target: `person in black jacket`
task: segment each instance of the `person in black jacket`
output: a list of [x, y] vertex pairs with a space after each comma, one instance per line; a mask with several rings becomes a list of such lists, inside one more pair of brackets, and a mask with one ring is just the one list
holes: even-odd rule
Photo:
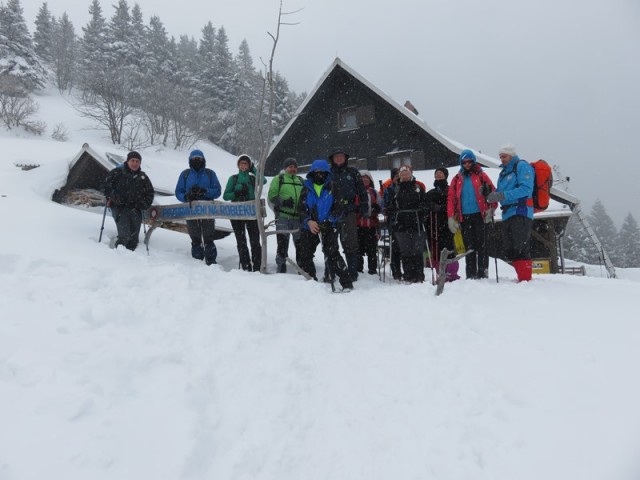
[[[444, 247], [451, 252], [449, 258], [455, 255], [454, 248], [453, 235], [448, 228], [447, 207], [448, 189], [449, 191], [448, 178], [449, 173], [447, 168], [443, 167], [437, 167], [434, 173], [433, 189], [429, 190], [426, 194], [427, 203], [429, 211], [426, 225], [428, 234], [427, 239], [431, 256], [432, 267], [438, 268], [440, 257], [440, 253]], [[447, 280], [452, 281], [460, 278], [457, 274], [458, 268], [458, 261], [447, 264]]]
[[[349, 154], [342, 148], [335, 148], [328, 156], [331, 168], [337, 212], [340, 216], [338, 223], [339, 235], [351, 280], [355, 282], [358, 278], [359, 248], [356, 210], [360, 209], [361, 214], [367, 215], [367, 194], [359, 171], [355, 168], [348, 165]], [[359, 204], [356, 203], [356, 198], [359, 198]]]
[[403, 280], [412, 283], [419, 283], [425, 281], [423, 253], [425, 247], [426, 235], [423, 222], [428, 208], [425, 191], [416, 181], [409, 166], [404, 165], [399, 169], [400, 181], [393, 191], [386, 207], [392, 227], [393, 234], [398, 242], [403, 273]]
[[121, 245], [132, 251], [136, 249], [139, 242], [139, 234], [143, 218], [143, 212], [151, 206], [154, 196], [153, 186], [149, 178], [141, 169], [141, 155], [135, 151], [130, 151], [123, 165], [115, 168], [108, 174], [105, 183], [105, 195], [107, 199], [107, 206], [111, 208], [112, 213], [117, 229], [117, 237], [116, 246]]

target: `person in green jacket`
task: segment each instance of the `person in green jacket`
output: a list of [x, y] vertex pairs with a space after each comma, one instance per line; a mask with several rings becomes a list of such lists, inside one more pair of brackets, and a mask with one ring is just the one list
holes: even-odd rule
[[288, 158], [283, 161], [283, 172], [272, 179], [268, 193], [268, 200], [273, 206], [276, 218], [276, 231], [286, 231], [297, 230], [294, 234], [282, 233], [277, 234], [277, 243], [276, 264], [278, 273], [287, 273], [286, 260], [288, 256], [289, 240], [291, 234], [296, 253], [296, 263], [299, 263], [299, 246], [301, 222], [300, 218], [299, 203], [304, 180], [297, 175], [298, 167], [296, 159]]
[[[259, 271], [260, 269], [262, 255], [258, 225], [256, 220], [231, 220], [232, 226], [236, 239], [241, 268], [245, 271]], [[239, 202], [255, 200], [256, 173], [256, 169], [250, 157], [245, 154], [238, 156], [237, 165], [239, 170], [238, 174], [231, 176], [228, 181], [222, 199], [233, 202]], [[249, 253], [245, 231], [248, 233], [251, 249], [251, 257]]]

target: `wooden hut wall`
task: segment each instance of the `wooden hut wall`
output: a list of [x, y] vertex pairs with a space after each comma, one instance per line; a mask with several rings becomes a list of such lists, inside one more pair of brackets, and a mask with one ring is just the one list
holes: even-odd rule
[[[302, 164], [307, 164], [315, 159], [326, 158], [330, 150], [336, 146], [342, 146], [354, 157], [367, 159], [367, 169], [377, 170], [377, 159], [388, 152], [395, 150], [414, 150], [424, 152], [425, 168], [435, 168], [439, 166], [448, 166], [457, 161], [458, 155], [452, 152], [365, 85], [338, 65], [330, 74], [291, 125], [267, 159], [266, 171], [267, 175], [276, 175], [280, 170], [282, 162], [286, 157], [294, 157]], [[351, 107], [368, 107], [373, 106], [374, 122], [351, 129], [338, 129], [338, 112]]]

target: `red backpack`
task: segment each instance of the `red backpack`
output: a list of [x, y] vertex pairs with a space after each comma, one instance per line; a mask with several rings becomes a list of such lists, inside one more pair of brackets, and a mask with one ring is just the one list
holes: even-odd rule
[[[534, 171], [534, 181], [532, 199], [532, 204], [535, 213], [546, 210], [548, 208], [550, 200], [550, 189], [553, 183], [552, 168], [545, 160], [540, 159], [529, 163], [532, 167]], [[517, 162], [513, 171], [517, 174]]]

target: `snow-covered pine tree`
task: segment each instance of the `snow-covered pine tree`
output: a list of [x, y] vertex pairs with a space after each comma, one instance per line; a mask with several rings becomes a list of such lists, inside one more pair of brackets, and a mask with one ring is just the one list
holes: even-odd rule
[[218, 30], [216, 36], [216, 41], [214, 47], [214, 71], [215, 73], [214, 82], [216, 86], [216, 95], [214, 101], [214, 110], [216, 114], [215, 128], [213, 134], [210, 138], [213, 142], [230, 152], [241, 153], [236, 148], [236, 142], [235, 125], [236, 121], [235, 112], [235, 66], [232, 55], [229, 50], [228, 43], [228, 38], [225, 30], [222, 25]]
[[[617, 230], [612, 220], [607, 213], [601, 201], [597, 199], [592, 208], [591, 212], [587, 218], [596, 235], [606, 252], [611, 256], [611, 260], [615, 266], [619, 264], [614, 255], [615, 246], [617, 235]], [[591, 263], [599, 263], [604, 260], [602, 258], [602, 252], [596, 252]]]
[[[261, 112], [263, 97], [264, 79], [255, 69], [247, 41], [243, 40], [240, 45], [238, 53], [234, 60], [236, 73], [234, 114], [235, 120], [235, 146], [237, 151], [248, 153], [253, 158], [258, 158], [260, 154], [262, 145], [261, 132], [266, 130], [264, 124], [267, 118], [265, 110]], [[259, 128], [258, 121], [263, 123], [263, 129]]]
[[212, 22], [208, 21], [202, 29], [202, 35], [198, 44], [198, 52], [196, 70], [192, 73], [195, 84], [194, 100], [195, 100], [203, 136], [208, 137], [216, 130], [217, 110], [219, 103], [217, 98], [215, 50], [216, 38], [216, 32]]
[[43, 87], [46, 83], [47, 73], [32, 45], [32, 41], [24, 17], [23, 9], [19, 0], [9, 0], [6, 5], [0, 4], [0, 76], [8, 75], [19, 80], [23, 88], [29, 91]]
[[273, 121], [274, 135], [278, 135], [286, 125], [292, 117], [297, 107], [298, 106], [293, 104], [289, 89], [287, 80], [278, 72], [276, 71], [274, 81], [274, 91], [275, 99], [273, 117]]
[[53, 23], [54, 27], [53, 42], [51, 51], [53, 68], [56, 80], [57, 88], [61, 91], [69, 90], [73, 87], [76, 70], [77, 40], [74, 27], [65, 11], [59, 20]]
[[634, 217], [629, 213], [625, 218], [618, 234], [616, 253], [619, 259], [620, 267], [629, 268], [640, 268], [640, 230]]
[[35, 30], [33, 36], [33, 40], [34, 50], [41, 60], [49, 64], [53, 64], [53, 50], [54, 38], [55, 20], [49, 10], [47, 2], [44, 2], [41, 6], [36, 17], [35, 24]]
[[579, 262], [586, 263], [592, 263], [592, 258], [595, 253], [595, 249], [592, 242], [578, 217], [574, 214], [569, 218], [563, 239], [563, 244], [566, 258]]
[[159, 17], [153, 16], [150, 20], [148, 28], [146, 28], [144, 41], [145, 51], [141, 68], [144, 74], [144, 79], [142, 85], [141, 104], [145, 114], [148, 133], [152, 143], [159, 142], [166, 146], [170, 132], [170, 106], [175, 90], [175, 85], [172, 80], [176, 67], [170, 49], [169, 40], [164, 26]]

